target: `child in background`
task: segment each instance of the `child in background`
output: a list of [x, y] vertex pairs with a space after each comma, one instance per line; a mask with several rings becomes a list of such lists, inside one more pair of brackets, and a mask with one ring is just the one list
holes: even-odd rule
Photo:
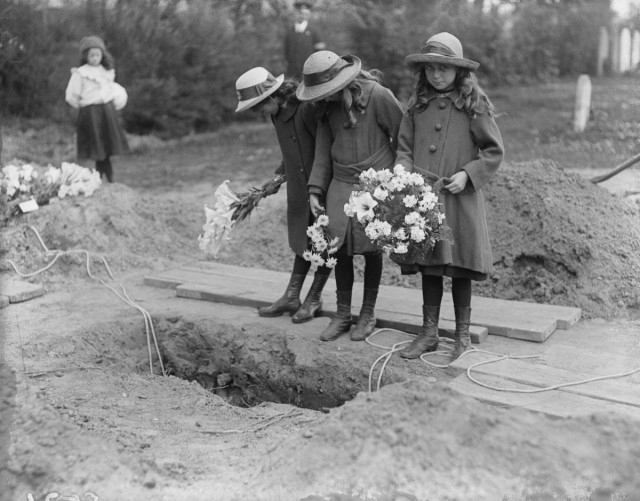
[[403, 274], [422, 272], [423, 317], [423, 330], [400, 355], [405, 358], [419, 358], [423, 353], [436, 350], [439, 342], [438, 329], [440, 307], [443, 295], [443, 276], [451, 277], [456, 326], [453, 359], [457, 358], [470, 347], [469, 329], [471, 310], [472, 280], [485, 280], [492, 271], [492, 258], [486, 220], [482, 187], [489, 182], [501, 164], [504, 154], [502, 138], [494, 119], [494, 106], [480, 87], [474, 72], [480, 64], [463, 57], [462, 45], [456, 37], [448, 33], [439, 33], [428, 40], [421, 53], [408, 55], [405, 60], [417, 75], [417, 84], [400, 127], [396, 163], [404, 166], [406, 170], [420, 172], [439, 189], [447, 224], [453, 232], [453, 244], [439, 240], [426, 261], [399, 265]]
[[[249, 109], [269, 116], [275, 128], [283, 159], [275, 172], [276, 176], [285, 175], [287, 183], [287, 220], [289, 245], [295, 254], [293, 268], [289, 283], [283, 296], [269, 306], [258, 308], [259, 315], [265, 317], [275, 317], [287, 312], [291, 313], [293, 323], [303, 323], [311, 320], [321, 311], [322, 305], [321, 293], [332, 269], [325, 266], [320, 267], [316, 270], [313, 282], [303, 303], [300, 302], [300, 291], [312, 263], [301, 257], [310, 244], [306, 231], [312, 220], [307, 191], [307, 184], [313, 163], [317, 120], [315, 106], [308, 103], [301, 103], [296, 96], [297, 81], [284, 80], [282, 75], [276, 78], [264, 68], [258, 67], [250, 70], [240, 76], [236, 82], [236, 89], [239, 101], [236, 112], [240, 112]], [[266, 193], [275, 193], [279, 188], [279, 184], [272, 183], [274, 189]]]
[[77, 159], [95, 159], [96, 170], [107, 178], [108, 182], [113, 182], [113, 170], [110, 159], [111, 156], [124, 153], [129, 149], [125, 134], [116, 112], [126, 106], [127, 94], [123, 87], [116, 83], [113, 58], [106, 49], [103, 40], [96, 36], [87, 36], [80, 41], [80, 66], [71, 70], [72, 74], [65, 92], [66, 103], [79, 110], [76, 123], [77, 133]]
[[327, 107], [325, 116], [319, 122], [316, 140], [316, 154], [309, 184], [311, 211], [316, 216], [326, 209], [329, 220], [328, 231], [331, 238], [339, 238], [335, 275], [337, 290], [337, 315], [321, 335], [322, 341], [331, 341], [350, 331], [352, 323], [351, 306], [354, 278], [353, 255], [363, 255], [365, 259], [363, 302], [357, 324], [351, 335], [352, 341], [361, 341], [371, 334], [376, 325], [375, 308], [382, 271], [383, 261], [382, 252], [376, 249], [359, 225], [345, 214], [344, 207], [359, 180], [360, 173], [371, 168], [378, 170], [392, 167], [395, 157], [396, 139], [402, 115], [400, 104], [390, 90], [382, 86], [377, 70], [363, 71], [360, 59], [352, 55], [340, 57], [330, 51], [320, 51], [311, 55], [304, 64], [303, 81], [297, 89], [297, 96], [303, 101], [324, 101]]

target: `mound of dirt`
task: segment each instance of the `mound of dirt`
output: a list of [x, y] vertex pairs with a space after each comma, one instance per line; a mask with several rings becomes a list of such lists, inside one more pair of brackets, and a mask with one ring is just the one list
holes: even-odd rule
[[[162, 211], [163, 207], [153, 197], [143, 196], [123, 184], [104, 184], [92, 195], [55, 199], [33, 212], [14, 218], [2, 234], [2, 271], [11, 270], [5, 259], [13, 260], [21, 271], [32, 271], [42, 267], [51, 260], [51, 256], [47, 256], [32, 227], [37, 230], [48, 249], [65, 251], [83, 249], [91, 252], [93, 257], [104, 256], [113, 271], [147, 268], [152, 269], [169, 263], [172, 258], [178, 259], [191, 249], [196, 248], [196, 244], [181, 237], [168, 225]], [[76, 278], [80, 275], [86, 275], [85, 267], [77, 265], [85, 262], [86, 258], [82, 253], [62, 256], [47, 274], [47, 278], [54, 282], [69, 276]]]
[[581, 307], [586, 317], [608, 317], [618, 315], [626, 309], [640, 307], [640, 212], [637, 207], [574, 174], [565, 172], [550, 161], [537, 161], [502, 167], [492, 184], [486, 188], [487, 207], [495, 269], [490, 280], [475, 289], [480, 295]]
[[[265, 464], [254, 480], [254, 486], [275, 488], [279, 485], [288, 486], [291, 492], [305, 492], [313, 500], [313, 493], [335, 493], [333, 499], [346, 499], [340, 493], [351, 493], [351, 499], [609, 499], [612, 492], [623, 493], [637, 492], [640, 482], [635, 474], [640, 466], [640, 434], [636, 424], [605, 416], [593, 416], [587, 419], [555, 420], [520, 410], [500, 410], [459, 395], [445, 385], [431, 385], [422, 378], [386, 387], [376, 393], [361, 393], [353, 400], [333, 412], [311, 432], [302, 432], [284, 443], [267, 457]], [[602, 457], [605, 444], [617, 453]], [[596, 468], [584, 468], [584, 464], [600, 465]], [[593, 493], [593, 486], [599, 486], [599, 493]]]

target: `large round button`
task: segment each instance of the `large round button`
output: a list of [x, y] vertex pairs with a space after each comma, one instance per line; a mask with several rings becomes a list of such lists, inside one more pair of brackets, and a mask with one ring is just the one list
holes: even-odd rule
[[445, 101], [441, 101], [439, 105], [440, 109], [445, 109], [447, 107], [447, 103]]
[[439, 124], [439, 123], [435, 125], [435, 129], [436, 131], [440, 131], [442, 128], [442, 124]]
[[429, 147], [429, 151], [432, 153], [436, 152], [437, 148], [437, 146], [436, 145], [432, 145]]

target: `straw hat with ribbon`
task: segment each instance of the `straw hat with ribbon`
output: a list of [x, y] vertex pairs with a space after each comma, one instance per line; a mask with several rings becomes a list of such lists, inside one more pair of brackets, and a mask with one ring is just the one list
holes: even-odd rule
[[440, 63], [454, 66], [474, 71], [479, 67], [479, 63], [463, 58], [463, 52], [462, 45], [458, 38], [451, 34], [446, 32], [442, 32], [433, 36], [428, 40], [420, 53], [412, 54], [405, 58], [405, 62], [413, 71], [419, 71], [425, 63]]
[[295, 92], [300, 101], [313, 101], [322, 99], [344, 88], [358, 76], [362, 66], [359, 58], [352, 55], [339, 56], [333, 52], [324, 50], [313, 53], [304, 63], [302, 81]]
[[238, 112], [248, 109], [260, 102], [275, 92], [282, 84], [284, 80], [284, 74], [276, 78], [268, 71], [262, 67], [256, 67], [241, 75], [236, 82], [236, 90], [239, 103], [235, 111]]

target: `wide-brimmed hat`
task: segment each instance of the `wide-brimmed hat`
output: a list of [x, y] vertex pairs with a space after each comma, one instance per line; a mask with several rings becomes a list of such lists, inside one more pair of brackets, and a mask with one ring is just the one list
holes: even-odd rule
[[100, 37], [96, 36], [88, 36], [81, 39], [79, 45], [80, 52], [81, 54], [85, 51], [92, 48], [98, 48], [104, 53], [106, 52], [106, 48], [104, 42]]
[[284, 80], [284, 75], [275, 78], [269, 71], [262, 67], [255, 67], [241, 75], [236, 82], [236, 90], [239, 103], [235, 111], [239, 112], [250, 108], [275, 92], [282, 84]]
[[463, 58], [463, 52], [462, 45], [458, 38], [451, 34], [446, 32], [442, 32], [435, 35], [428, 39], [420, 53], [412, 54], [405, 58], [405, 62], [413, 71], [419, 71], [422, 65], [426, 63], [442, 63], [474, 71], [479, 67], [479, 63]]
[[362, 65], [360, 59], [353, 55], [339, 56], [333, 52], [324, 50], [313, 53], [304, 63], [302, 81], [296, 91], [296, 95], [300, 101], [310, 101], [319, 100], [332, 94], [344, 88], [357, 77], [361, 70]]
[[312, 9], [313, 6], [311, 2], [309, 1], [295, 1], [293, 4], [294, 8], [299, 9], [305, 8], [310, 9]]

